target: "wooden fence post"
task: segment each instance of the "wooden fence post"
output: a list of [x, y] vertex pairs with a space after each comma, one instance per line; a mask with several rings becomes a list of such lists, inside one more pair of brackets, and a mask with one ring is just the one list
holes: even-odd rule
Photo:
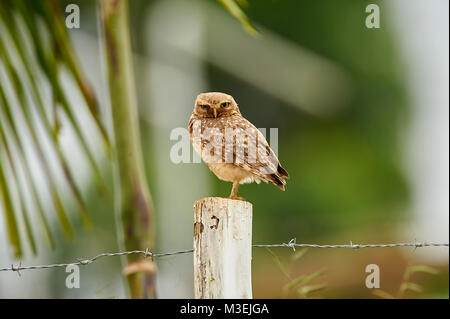
[[210, 197], [196, 201], [194, 207], [194, 280], [195, 298], [199, 299], [222, 298], [252, 298], [251, 266], [252, 246], [252, 204], [246, 201], [234, 200], [224, 198]]

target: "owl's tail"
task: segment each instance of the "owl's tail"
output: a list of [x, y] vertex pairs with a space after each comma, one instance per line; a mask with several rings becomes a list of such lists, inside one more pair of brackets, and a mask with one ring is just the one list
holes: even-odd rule
[[290, 177], [288, 172], [279, 164], [278, 163], [277, 172], [272, 174], [271, 174], [268, 176], [270, 181], [271, 182], [277, 187], [284, 191], [285, 189], [286, 179], [289, 179]]
[[277, 172], [280, 176], [284, 178], [289, 179], [290, 177], [289, 173], [279, 164], [277, 168]]

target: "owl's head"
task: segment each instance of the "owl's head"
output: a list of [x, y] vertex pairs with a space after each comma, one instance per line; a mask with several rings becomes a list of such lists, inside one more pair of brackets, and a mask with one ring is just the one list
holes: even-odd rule
[[193, 113], [199, 117], [216, 118], [230, 116], [236, 114], [240, 114], [240, 112], [237, 104], [232, 96], [224, 93], [216, 92], [210, 92], [208, 93], [202, 93], [198, 95], [195, 104]]

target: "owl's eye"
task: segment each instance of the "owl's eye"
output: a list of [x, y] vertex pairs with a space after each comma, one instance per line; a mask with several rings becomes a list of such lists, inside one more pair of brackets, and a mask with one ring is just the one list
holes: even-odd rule
[[209, 109], [211, 107], [209, 105], [203, 104], [205, 105], [200, 105], [201, 108], [205, 110]]
[[228, 102], [224, 102], [223, 103], [222, 102], [220, 106], [222, 107], [220, 108], [226, 108], [231, 104]]

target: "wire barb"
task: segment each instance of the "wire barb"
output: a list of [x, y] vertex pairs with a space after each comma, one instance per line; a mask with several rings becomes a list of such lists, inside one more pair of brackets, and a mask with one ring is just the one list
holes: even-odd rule
[[295, 250], [296, 242], [296, 238], [292, 238], [294, 239], [291, 239], [287, 245], [288, 247], [292, 248], [295, 253], [296, 248]]
[[21, 272], [20, 274], [21, 266], [21, 261], [20, 261], [18, 266], [16, 267], [15, 268], [13, 264], [11, 264], [11, 266], [10, 270], [14, 272], [17, 272], [18, 276], [21, 277]]
[[[152, 253], [147, 247], [146, 250], [136, 250], [111, 253], [102, 253], [90, 259], [78, 259], [77, 262], [69, 263], [43, 265], [29, 266], [22, 266], [21, 262], [19, 262], [18, 266], [11, 265], [10, 267], [0, 268], [0, 272], [9, 272], [7, 271], [17, 272], [20, 277], [21, 275], [20, 270], [31, 270], [55, 268], [64, 268], [68, 266], [75, 265], [86, 266], [104, 257], [112, 257], [136, 254], [143, 255], [144, 258], [151, 257], [152, 259], [157, 258], [192, 253], [194, 249], [189, 249], [166, 253]], [[348, 248], [352, 249], [369, 248], [381, 248], [404, 247], [413, 247], [415, 251], [419, 247], [449, 247], [449, 243], [437, 243], [417, 242], [415, 239], [413, 243], [372, 244], [353, 244], [352, 240], [349, 244], [325, 245], [315, 244], [297, 243], [295, 237], [287, 243], [275, 244], [257, 244], [252, 246], [257, 248], [262, 247], [270, 248], [275, 247], [286, 247], [291, 248], [295, 252], [296, 247], [323, 248]]]

